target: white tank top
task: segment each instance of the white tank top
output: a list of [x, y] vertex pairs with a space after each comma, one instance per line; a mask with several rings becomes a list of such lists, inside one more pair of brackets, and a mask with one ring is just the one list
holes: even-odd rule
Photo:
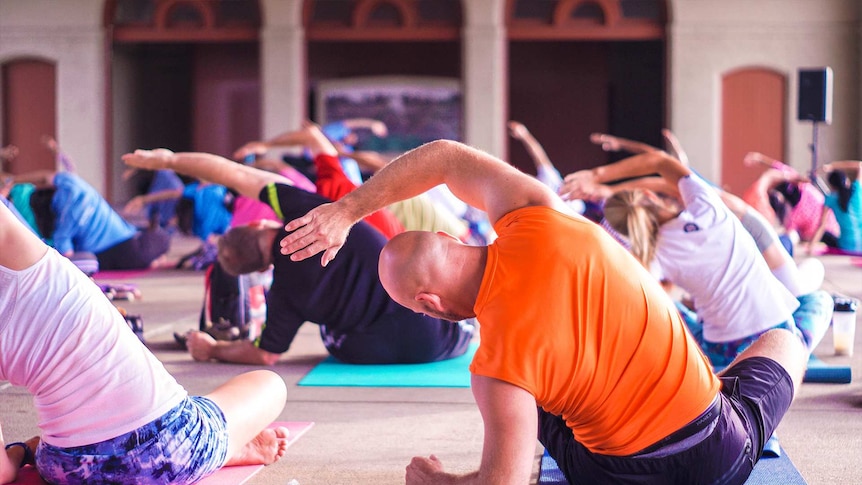
[[187, 393], [131, 331], [122, 316], [96, 285], [68, 260], [52, 248], [36, 264], [22, 271], [13, 271], [0, 265], [0, 379], [25, 387], [33, 394], [43, 440], [54, 446], [70, 447], [96, 443], [131, 431], [159, 417], [180, 403]]

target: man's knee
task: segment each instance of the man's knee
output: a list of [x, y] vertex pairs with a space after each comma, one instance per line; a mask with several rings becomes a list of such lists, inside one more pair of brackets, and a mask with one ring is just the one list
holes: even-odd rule
[[786, 370], [794, 382], [794, 389], [798, 389], [804, 374], [808, 357], [808, 353], [800, 339], [791, 331], [784, 329], [773, 329], [763, 334], [748, 348], [740, 355], [738, 361], [757, 356], [766, 357], [776, 362]]

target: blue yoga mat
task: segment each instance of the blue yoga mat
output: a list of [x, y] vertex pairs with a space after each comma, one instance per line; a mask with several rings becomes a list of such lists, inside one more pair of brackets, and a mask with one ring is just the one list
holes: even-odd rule
[[804, 378], [804, 382], [819, 383], [837, 383], [846, 384], [851, 382], [851, 368], [847, 366], [831, 365], [826, 363], [812, 355], [809, 360], [808, 366]]
[[[765, 457], [758, 461], [745, 485], [806, 485], [807, 483], [787, 456], [783, 449], [778, 457]], [[545, 452], [540, 461], [540, 474], [536, 485], [568, 485], [566, 479], [554, 460]]]
[[465, 354], [456, 358], [432, 363], [414, 364], [358, 365], [341, 363], [330, 356], [312, 369], [298, 384], [303, 386], [386, 387], [470, 387], [470, 375], [468, 367], [479, 344], [473, 343]]
[[[850, 367], [845, 365], [836, 365], [828, 364], [811, 354], [803, 381], [809, 383], [829, 383], [846, 384], [851, 382], [852, 373]], [[723, 368], [716, 368], [715, 371], [720, 372]]]

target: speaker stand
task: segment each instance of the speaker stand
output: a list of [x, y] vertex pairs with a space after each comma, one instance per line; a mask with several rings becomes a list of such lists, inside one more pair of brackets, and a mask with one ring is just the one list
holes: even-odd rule
[[818, 165], [818, 121], [812, 121], [812, 143], [808, 145], [811, 153], [811, 169], [809, 174], [809, 178], [812, 184], [820, 190], [824, 195], [828, 192], [826, 188], [817, 173]]

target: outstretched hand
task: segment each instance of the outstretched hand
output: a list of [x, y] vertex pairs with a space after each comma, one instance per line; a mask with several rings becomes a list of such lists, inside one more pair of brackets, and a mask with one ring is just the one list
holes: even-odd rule
[[449, 476], [444, 472], [442, 463], [434, 454], [427, 458], [423, 457], [414, 457], [406, 468], [406, 485], [418, 485], [437, 484], [444, 483], [444, 479]]
[[580, 170], [566, 176], [563, 183], [557, 193], [565, 200], [569, 200], [580, 199], [592, 201], [599, 201], [604, 199], [611, 195], [610, 188], [596, 181], [596, 177], [592, 170]]
[[621, 150], [621, 145], [618, 138], [612, 135], [601, 133], [592, 133], [590, 136], [590, 141], [595, 144], [601, 146], [602, 150], [609, 152], [615, 152]]
[[130, 199], [124, 207], [122, 211], [123, 215], [133, 215], [138, 213], [144, 209], [145, 203], [143, 196], [135, 196]]
[[122, 156], [123, 162], [128, 166], [152, 170], [156, 170], [168, 168], [169, 162], [175, 153], [170, 150], [162, 148], [159, 149], [149, 150], [138, 149], [132, 153], [128, 153]]
[[284, 229], [290, 233], [280, 241], [281, 253], [289, 256], [292, 261], [301, 261], [322, 252], [321, 265], [325, 267], [336, 255], [345, 242], [350, 229], [356, 221], [349, 216], [341, 205], [337, 203], [328, 203], [316, 207], [303, 216], [287, 223]]
[[766, 163], [767, 161], [762, 153], [754, 151], [746, 153], [743, 160], [745, 166], [750, 167], [756, 166], [761, 163]]
[[233, 157], [236, 160], [242, 160], [250, 155], [254, 155], [258, 156], [266, 154], [268, 146], [265, 142], [253, 141], [245, 144], [234, 152]]
[[529, 132], [525, 125], [517, 121], [508, 121], [507, 125], [510, 135], [514, 138], [519, 140], [523, 140], [529, 133]]

